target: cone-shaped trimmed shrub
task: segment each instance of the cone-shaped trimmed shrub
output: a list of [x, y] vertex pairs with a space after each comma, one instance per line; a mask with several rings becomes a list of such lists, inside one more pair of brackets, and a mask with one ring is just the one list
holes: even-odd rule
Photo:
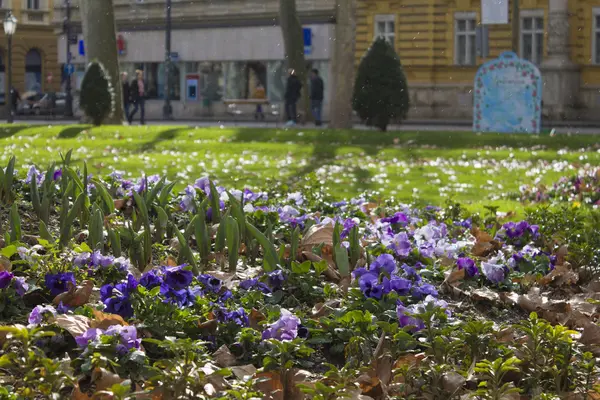
[[114, 91], [108, 74], [102, 64], [97, 61], [92, 61], [87, 67], [81, 86], [80, 106], [85, 113], [87, 117], [91, 119], [93, 124], [97, 126], [102, 124], [105, 119], [113, 113], [114, 109]]
[[407, 82], [399, 58], [394, 49], [384, 38], [378, 38], [372, 45], [360, 63], [354, 87], [353, 102], [353, 108], [368, 126], [374, 126], [385, 132], [390, 122], [394, 121], [398, 122], [405, 118], [409, 108], [409, 98]]

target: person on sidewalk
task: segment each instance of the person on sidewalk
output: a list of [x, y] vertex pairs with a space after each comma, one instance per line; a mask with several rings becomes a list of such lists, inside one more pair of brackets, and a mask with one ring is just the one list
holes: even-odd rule
[[322, 110], [324, 95], [324, 83], [322, 79], [319, 75], [319, 71], [313, 68], [311, 76], [311, 90], [310, 95], [311, 105], [311, 109], [316, 126], [322, 126]]
[[121, 74], [122, 78], [122, 86], [123, 104], [125, 116], [129, 121], [129, 110], [131, 102], [131, 88], [128, 79], [128, 75], [126, 71]]
[[145, 108], [146, 86], [145, 82], [143, 78], [143, 71], [139, 70], [136, 70], [136, 78], [132, 81], [131, 86], [131, 97], [134, 107], [133, 111], [129, 115], [128, 120], [130, 125], [139, 108], [140, 112], [140, 121], [141, 125], [145, 125]]
[[302, 83], [301, 83], [299, 78], [297, 77], [294, 69], [289, 69], [289, 74], [286, 86], [285, 97], [285, 107], [288, 120], [286, 124], [288, 126], [294, 126], [297, 122], [297, 107], [296, 105], [301, 96]]
[[[253, 97], [258, 100], [264, 100], [266, 97], [266, 92], [264, 86], [260, 83], [258, 83], [255, 89]], [[259, 102], [256, 106], [255, 116], [255, 120], [259, 120], [264, 121], [265, 119], [265, 115], [263, 111], [263, 104]]]

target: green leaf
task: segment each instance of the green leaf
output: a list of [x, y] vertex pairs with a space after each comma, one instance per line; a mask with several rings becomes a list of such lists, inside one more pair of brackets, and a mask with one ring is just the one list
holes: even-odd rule
[[12, 156], [10, 159], [4, 172], [4, 185], [3, 189], [6, 203], [9, 203], [13, 201], [13, 193], [12, 186], [14, 178], [14, 168], [16, 160], [15, 156]]
[[[61, 227], [60, 238], [60, 245], [63, 247], [67, 245], [70, 239], [71, 227], [72, 227], [76, 217], [79, 213], [84, 203], [87, 196], [85, 193], [81, 193], [77, 198], [72, 207], [68, 212], [63, 222]], [[64, 207], [64, 201], [63, 204]]]
[[146, 200], [146, 206], [149, 210], [152, 206], [152, 204], [157, 197], [162, 188], [163, 188], [166, 177], [162, 177], [159, 182], [156, 183], [156, 184], [151, 191], [147, 193]]
[[187, 240], [179, 230], [176, 230], [176, 234], [180, 245], [180, 262], [187, 261], [192, 267], [194, 274], [198, 274], [199, 272], [195, 258], [187, 241]]
[[51, 243], [55, 241], [50, 232], [49, 232], [45, 223], [42, 219], [39, 224], [40, 237], [46, 240]]
[[133, 192], [133, 196], [135, 201], [135, 204], [139, 210], [141, 215], [142, 221], [146, 230], [150, 232], [150, 220], [148, 210], [145, 203], [140, 195], [134, 190]]
[[306, 275], [310, 273], [311, 262], [310, 261], [306, 261], [302, 263], [292, 262], [291, 267], [292, 273], [299, 275]]
[[355, 268], [360, 258], [361, 248], [358, 229], [358, 226], [354, 226], [350, 231], [349, 237], [350, 247], [350, 265], [353, 270]]
[[203, 263], [207, 262], [210, 251], [210, 242], [207, 225], [206, 224], [204, 211], [201, 208], [200, 211], [193, 219], [195, 231], [195, 235], [199, 253]]
[[263, 248], [264, 254], [264, 267], [263, 267], [266, 272], [270, 272], [274, 271], [277, 267], [278, 263], [278, 256], [274, 246], [267, 238], [266, 236], [250, 223], [251, 222], [246, 221], [246, 228], [250, 233], [257, 241]]
[[213, 182], [211, 181], [209, 182], [210, 186], [210, 193], [211, 199], [210, 197], [212, 212], [212, 222], [215, 223], [219, 223], [220, 221], [220, 206], [219, 201], [220, 197], [216, 188]]
[[107, 231], [110, 244], [113, 254], [116, 257], [120, 257], [122, 252], [121, 249], [121, 245], [120, 236], [119, 232], [114, 230], [109, 227]]
[[10, 224], [10, 237], [11, 243], [13, 243], [21, 240], [21, 222], [16, 202], [12, 204], [9, 214]]
[[1, 255], [7, 258], [11, 258], [13, 255], [17, 253], [17, 246], [15, 245], [9, 245], [0, 250], [0, 255]]
[[237, 222], [235, 218], [229, 216], [223, 221], [226, 225], [227, 241], [228, 252], [229, 272], [235, 272], [237, 266], [237, 262], [239, 257], [240, 239], [240, 234]]
[[85, 191], [82, 180], [79, 177], [75, 171], [71, 168], [65, 168], [67, 169], [63, 172], [66, 172], [67, 177], [68, 176], [71, 180], [70, 184], [72, 182], [76, 183], [75, 184], [79, 189], [81, 193]]
[[175, 186], [177, 182], [178, 181], [173, 181], [164, 187], [161, 191], [159, 197], [159, 205], [164, 208], [167, 204], [169, 195]]
[[233, 217], [237, 220], [239, 232], [241, 238], [245, 237], [245, 216], [242, 205], [229, 191], [227, 194], [229, 199], [231, 212]]
[[97, 179], [92, 179], [92, 181], [97, 190], [99, 196], [102, 201], [104, 207], [104, 211], [109, 215], [115, 213], [114, 201], [108, 190], [104, 184], [104, 183]]
[[221, 222], [218, 227], [215, 243], [215, 251], [219, 252], [223, 252], [224, 248], [225, 248], [226, 232], [226, 226], [225, 224]]
[[34, 210], [39, 217], [41, 210], [41, 204], [37, 183], [37, 178], [36, 174], [33, 174], [30, 185], [32, 205]]
[[346, 277], [350, 276], [350, 267], [348, 258], [348, 254], [346, 249], [340, 245], [334, 246], [334, 251], [336, 262], [337, 267], [342, 277]]
[[292, 232], [291, 239], [291, 253], [290, 258], [292, 261], [296, 259], [300, 240], [299, 235], [299, 228], [297, 225]]

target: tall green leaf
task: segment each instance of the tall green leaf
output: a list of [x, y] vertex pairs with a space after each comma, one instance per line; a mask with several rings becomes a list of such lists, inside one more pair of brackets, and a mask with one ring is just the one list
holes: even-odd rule
[[114, 201], [104, 183], [97, 179], [92, 179], [92, 182], [95, 186], [102, 203], [104, 212], [108, 215], [115, 213]]
[[136, 206], [140, 212], [140, 217], [142, 218], [142, 222], [145, 228], [145, 230], [150, 231], [150, 220], [148, 210], [145, 201], [144, 202], [142, 198], [134, 189], [133, 194]]
[[81, 193], [77, 198], [72, 207], [68, 212], [61, 226], [60, 238], [59, 242], [62, 247], [66, 246], [71, 238], [71, 228], [77, 216], [80, 212], [83, 205], [87, 194]]
[[48, 230], [47, 226], [43, 220], [40, 220], [39, 227], [40, 237], [45, 240], [49, 242], [53, 243], [55, 240], [52, 235]]
[[30, 191], [32, 203], [33, 208], [37, 215], [40, 216], [41, 208], [41, 204], [39, 192], [37, 182], [37, 178], [36, 174], [33, 174], [32, 177], [30, 185]]
[[213, 182], [211, 180], [210, 182], [210, 197], [212, 212], [212, 223], [215, 224], [220, 222], [220, 202], [219, 204], [220, 197], [216, 188]]
[[356, 266], [360, 257], [361, 249], [359, 234], [358, 230], [358, 226], [354, 226], [350, 231], [349, 237], [350, 247], [350, 265], [353, 270]]
[[210, 251], [210, 239], [204, 213], [202, 209], [193, 219], [195, 228], [195, 235], [199, 253], [201, 259], [203, 263], [207, 262]]
[[163, 188], [165, 180], [165, 177], [162, 177], [159, 182], [156, 183], [156, 184], [151, 191], [147, 193], [146, 198], [146, 205], [147, 209], [151, 209], [152, 205], [152, 204], [157, 197], [162, 188]]
[[227, 242], [228, 252], [229, 272], [235, 272], [239, 256], [240, 242], [240, 234], [237, 220], [231, 216], [227, 216], [222, 223], [224, 223], [226, 227]]
[[190, 247], [186, 239], [180, 231], [176, 229], [176, 233], [180, 245], [179, 262], [181, 264], [187, 261], [192, 267], [194, 274], [198, 274], [199, 272], [196, 260]]
[[272, 242], [268, 240], [266, 236], [250, 223], [251, 222], [246, 221], [246, 228], [248, 232], [252, 235], [263, 248], [264, 254], [264, 267], [263, 267], [266, 272], [271, 272], [277, 269], [278, 261], [278, 255], [275, 247]]
[[9, 212], [10, 228], [10, 244], [21, 240], [21, 222], [16, 202], [11, 207]]
[[168, 202], [168, 199], [171, 192], [175, 186], [177, 182], [178, 181], [173, 181], [165, 186], [160, 192], [159, 199], [159, 205], [164, 208], [165, 208]]
[[342, 278], [350, 276], [350, 267], [348, 258], [348, 254], [346, 248], [340, 245], [334, 246], [334, 251], [336, 262], [338, 269]]
[[113, 255], [116, 257], [120, 257], [122, 253], [121, 249], [121, 245], [120, 234], [119, 232], [112, 229], [112, 228], [108, 227], [107, 231], [108, 237], [112, 251]]

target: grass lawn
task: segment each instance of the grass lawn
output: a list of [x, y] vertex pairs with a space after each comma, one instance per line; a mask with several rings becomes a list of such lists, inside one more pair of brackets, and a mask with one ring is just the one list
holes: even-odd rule
[[227, 187], [264, 187], [266, 178], [290, 183], [312, 172], [337, 198], [348, 198], [367, 190], [380, 192], [407, 202], [416, 201], [431, 204], [441, 204], [448, 198], [469, 204], [472, 209], [495, 204], [505, 211], [521, 209], [522, 205], [506, 196], [519, 190], [519, 185], [537, 183], [550, 184], [560, 177], [573, 174], [584, 165], [600, 165], [600, 147], [596, 136], [551, 136], [488, 134], [477, 135], [471, 132], [380, 132], [301, 129], [195, 128], [171, 126], [137, 127], [109, 126], [94, 128], [82, 125], [54, 126], [0, 125], [0, 142], [4, 149], [1, 158], [4, 165], [12, 154], [17, 156], [17, 165], [22, 168], [32, 164], [43, 166], [60, 159], [59, 153], [73, 148], [73, 158], [79, 162], [86, 160], [91, 173], [107, 174], [114, 170], [121, 170], [132, 176], [162, 172], [187, 184], [204, 175], [212, 175]]

